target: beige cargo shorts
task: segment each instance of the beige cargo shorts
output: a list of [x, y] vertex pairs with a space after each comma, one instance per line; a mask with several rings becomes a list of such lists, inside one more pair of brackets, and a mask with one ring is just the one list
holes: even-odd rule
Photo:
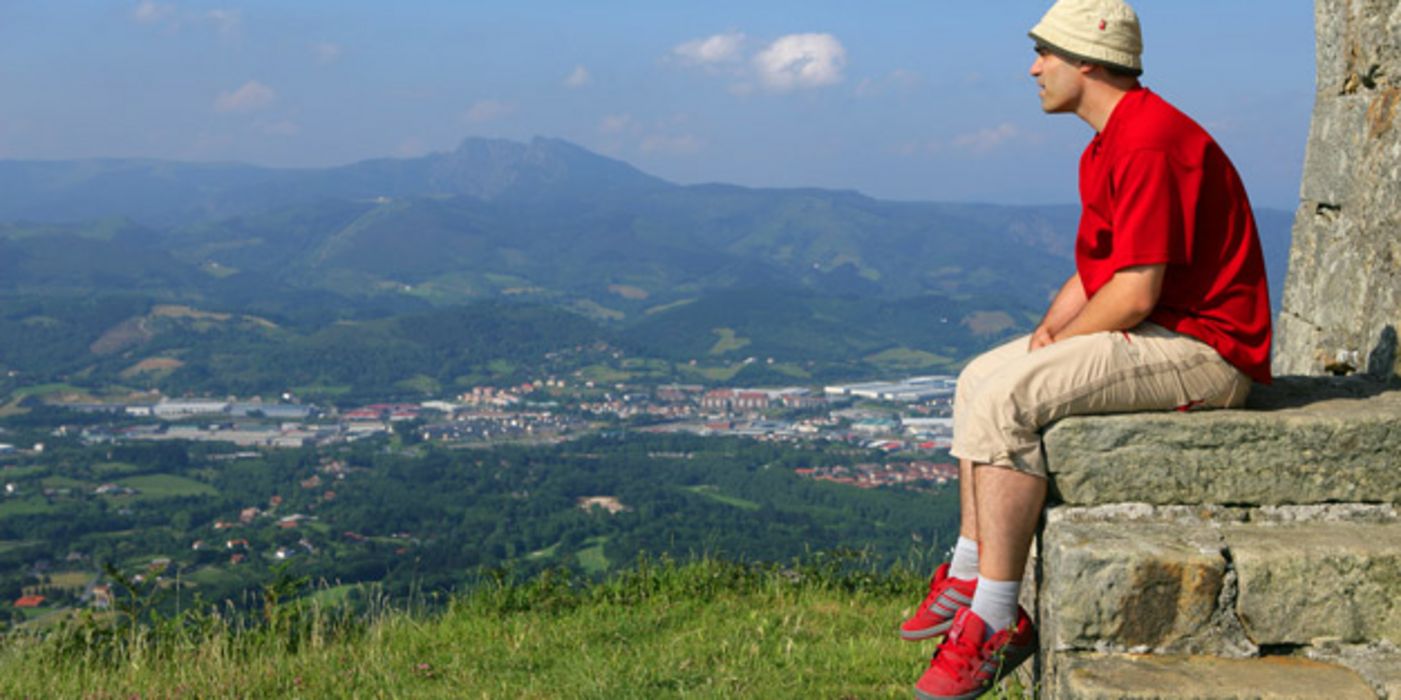
[[1040, 439], [1040, 429], [1065, 416], [1164, 410], [1237, 407], [1244, 403], [1252, 381], [1202, 341], [1147, 322], [1127, 331], [1113, 331], [1073, 337], [1029, 352], [1027, 335], [986, 352], [969, 363], [959, 376], [954, 403], [954, 435], [951, 454], [977, 463], [1008, 467], [1045, 478], [1047, 474]]

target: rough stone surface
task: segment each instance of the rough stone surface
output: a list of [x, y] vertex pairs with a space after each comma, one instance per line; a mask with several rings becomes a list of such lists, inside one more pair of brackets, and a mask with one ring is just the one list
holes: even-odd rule
[[1226, 656], [1250, 656], [1256, 652], [1228, 605], [1234, 594], [1235, 581], [1223, 551], [1224, 543], [1217, 529], [1202, 525], [1142, 523], [1063, 523], [1048, 526], [1043, 534], [1042, 559], [1046, 572], [1040, 605], [1043, 648], [1048, 656], [1062, 650], [1151, 651], [1166, 653], [1209, 653]]
[[1401, 123], [1401, 0], [1319, 0], [1316, 4], [1317, 90], [1282, 310], [1276, 327], [1274, 367], [1277, 374], [1322, 374], [1328, 364], [1345, 364], [1378, 377], [1401, 376], [1401, 355], [1396, 352], [1397, 331], [1401, 329], [1401, 206]]
[[1063, 523], [1137, 523], [1141, 522], [1198, 526], [1214, 523], [1303, 523], [1326, 522], [1391, 523], [1401, 521], [1401, 511], [1392, 503], [1371, 504], [1355, 503], [1267, 506], [1260, 507], [1208, 505], [1155, 505], [1144, 503], [1122, 503], [1092, 506], [1065, 506], [1049, 509], [1046, 515], [1046, 523], [1048, 527]]
[[1336, 398], [1313, 402], [1288, 403], [1278, 409], [1176, 413], [1156, 413], [1068, 418], [1049, 428], [1043, 436], [1054, 495], [1069, 505], [1089, 505], [1131, 502], [1154, 504], [1228, 504], [1276, 505], [1331, 503], [1397, 503], [1401, 495], [1401, 391], [1377, 385], [1371, 398]]
[[1059, 658], [1046, 694], [1052, 698], [1095, 700], [1205, 698], [1347, 700], [1377, 698], [1376, 694], [1358, 674], [1346, 668], [1308, 659], [1286, 657], [1234, 660], [1200, 657], [1146, 656], [1110, 656], [1087, 654], [1065, 654]]
[[1385, 640], [1401, 643], [1401, 524], [1332, 523], [1321, 523], [1224, 525], [1221, 529], [1238, 575], [1236, 610], [1251, 640], [1260, 645], [1304, 645], [1317, 638], [1331, 637], [1350, 643]]
[[1308, 650], [1309, 658], [1350, 668], [1359, 674], [1381, 698], [1389, 700], [1401, 700], [1401, 649], [1394, 644], [1384, 642], [1365, 645], [1342, 645], [1333, 640], [1315, 640], [1315, 646]]

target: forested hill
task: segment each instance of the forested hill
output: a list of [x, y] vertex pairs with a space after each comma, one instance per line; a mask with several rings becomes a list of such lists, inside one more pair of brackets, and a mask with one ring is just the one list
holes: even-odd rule
[[[119, 372], [147, 360], [190, 367], [170, 389], [209, 391], [264, 385], [230, 380], [234, 350], [249, 358], [313, 356], [324, 345], [348, 355], [397, 361], [492, 354], [396, 335], [397, 318], [487, 303], [500, 320], [473, 327], [529, 334], [513, 315], [571, 331], [556, 346], [578, 344], [578, 325], [518, 309], [543, 306], [583, 317], [596, 326], [587, 340], [614, 343], [669, 361], [735, 361], [759, 354], [794, 363], [790, 378], [813, 376], [812, 363], [826, 363], [830, 373], [929, 369], [948, 364], [1035, 321], [1051, 292], [1071, 272], [1075, 206], [1022, 207], [883, 201], [846, 191], [675, 185], [563, 141], [538, 138], [528, 143], [468, 138], [457, 150], [410, 159], [382, 159], [323, 169], [272, 169], [243, 165], [124, 160], [0, 163], [0, 325], [9, 337], [0, 343], [0, 366], [40, 381], [65, 381], [106, 363]], [[1289, 217], [1278, 212], [1260, 212], [1273, 279], [1282, 281]], [[448, 368], [407, 362], [397, 380], [443, 375]], [[867, 357], [900, 358], [894, 366], [859, 368]], [[485, 370], [454, 365], [455, 376], [477, 376]], [[333, 325], [371, 322], [360, 334]]]

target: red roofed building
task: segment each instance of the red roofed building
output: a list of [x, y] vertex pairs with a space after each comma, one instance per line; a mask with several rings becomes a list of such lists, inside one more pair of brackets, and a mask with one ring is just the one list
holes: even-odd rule
[[17, 608], [36, 608], [43, 604], [46, 598], [40, 595], [28, 595], [18, 599], [12, 604]]
[[765, 392], [748, 391], [738, 393], [734, 398], [732, 404], [734, 410], [739, 411], [756, 411], [768, 408], [770, 404], [769, 396]]
[[711, 411], [725, 411], [729, 410], [730, 404], [734, 397], [735, 392], [728, 389], [716, 389], [708, 392], [701, 398], [700, 404], [703, 409]]

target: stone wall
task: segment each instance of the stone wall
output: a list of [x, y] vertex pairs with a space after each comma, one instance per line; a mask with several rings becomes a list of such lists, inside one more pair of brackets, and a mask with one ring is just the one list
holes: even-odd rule
[[1401, 0], [1316, 0], [1317, 91], [1281, 314], [1276, 325], [1275, 374], [1321, 374], [1327, 371], [1364, 371], [1378, 377], [1401, 376], [1401, 356], [1396, 351], [1397, 330], [1401, 330], [1401, 185], [1401, 128], [1397, 115], [1401, 108]]
[[1035, 674], [1024, 679], [1055, 698], [1401, 698], [1401, 427], [1401, 391], [1365, 377], [1329, 378], [1293, 377], [1255, 391], [1247, 410], [1068, 418], [1046, 431], [1045, 440], [1054, 501], [1038, 539], [1027, 603], [1037, 617], [1042, 647]]

